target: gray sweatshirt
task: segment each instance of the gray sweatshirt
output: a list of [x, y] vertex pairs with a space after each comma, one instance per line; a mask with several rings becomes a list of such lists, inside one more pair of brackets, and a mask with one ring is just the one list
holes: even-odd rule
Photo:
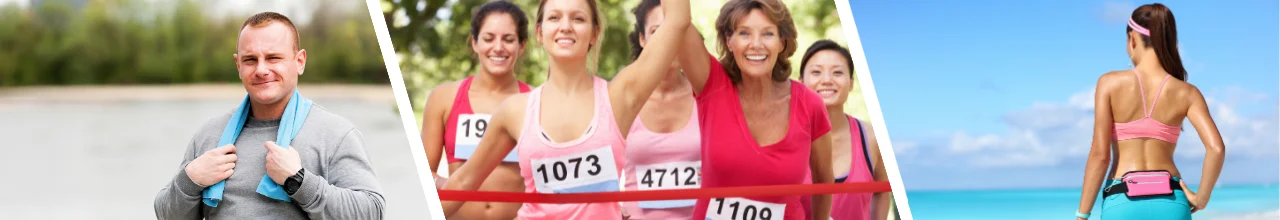
[[266, 173], [265, 162], [266, 150], [264, 146], [266, 141], [275, 141], [280, 120], [264, 120], [248, 119], [239, 137], [235, 142], [237, 158], [234, 174], [227, 179], [223, 199], [217, 208], [206, 206], [202, 201], [201, 193], [205, 188], [194, 183], [184, 171], [187, 164], [203, 153], [214, 148], [232, 112], [213, 118], [200, 127], [187, 148], [177, 174], [159, 193], [153, 204], [158, 219], [381, 219], [385, 205], [381, 190], [363, 146], [362, 134], [346, 119], [336, 115], [316, 104], [290, 146], [298, 151], [304, 171], [304, 178], [300, 188], [291, 196], [292, 202], [285, 202], [269, 198], [256, 192], [257, 186]]

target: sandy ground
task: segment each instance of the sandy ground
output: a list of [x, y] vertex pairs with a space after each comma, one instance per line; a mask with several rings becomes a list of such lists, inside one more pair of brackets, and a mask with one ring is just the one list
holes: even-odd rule
[[[1227, 215], [1218, 215], [1210, 216], [1206, 219], [1217, 220], [1271, 220], [1280, 219], [1280, 210], [1276, 211], [1270, 211], [1254, 213], [1245, 214]], [[1197, 217], [1195, 214], [1193, 214], [1193, 217]]]
[[[233, 84], [223, 85], [99, 87], [44, 87], [0, 88], [0, 136], [5, 140], [0, 157], [0, 178], [0, 212], [8, 219], [154, 219], [153, 198], [176, 174], [185, 147], [197, 127], [208, 119], [232, 110], [244, 96], [243, 88]], [[395, 103], [390, 86], [302, 85], [301, 90], [305, 96], [354, 122], [365, 136], [365, 145], [383, 189], [386, 200], [386, 219], [429, 219], [427, 203], [413, 162], [402, 122], [395, 110]]]

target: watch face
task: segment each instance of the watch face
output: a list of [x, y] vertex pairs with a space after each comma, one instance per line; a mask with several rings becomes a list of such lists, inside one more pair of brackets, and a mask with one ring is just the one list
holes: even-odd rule
[[303, 175], [301, 171], [301, 170], [296, 174], [294, 175], [289, 177], [285, 182], [284, 186], [286, 193], [291, 194], [293, 194], [300, 186], [302, 181]]
[[297, 179], [290, 178], [290, 179], [286, 181], [285, 185], [283, 188], [285, 189], [286, 193], [291, 195], [297, 191], [297, 190], [300, 186], [300, 181], [296, 180]]

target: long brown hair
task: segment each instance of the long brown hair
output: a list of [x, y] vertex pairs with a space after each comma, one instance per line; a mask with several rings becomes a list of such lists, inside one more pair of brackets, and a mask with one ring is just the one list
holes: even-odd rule
[[643, 50], [643, 46], [640, 44], [640, 40], [647, 32], [646, 28], [648, 15], [651, 11], [661, 5], [661, 0], [641, 0], [641, 2], [634, 8], [631, 11], [636, 21], [632, 31], [628, 36], [631, 50], [630, 57], [633, 61], [638, 58]]
[[483, 4], [471, 18], [470, 34], [472, 39], [477, 39], [485, 20], [489, 15], [496, 14], [508, 14], [516, 25], [516, 30], [518, 42], [523, 45], [528, 40], [528, 20], [524, 11], [516, 4], [506, 1], [495, 1]]
[[[1150, 36], [1139, 34], [1147, 46], [1153, 47], [1157, 57], [1164, 70], [1176, 78], [1183, 81], [1187, 81], [1187, 72], [1182, 64], [1177, 45], [1177, 33], [1174, 15], [1169, 8], [1162, 4], [1158, 3], [1154, 3], [1141, 6], [1134, 10], [1131, 16], [1133, 22], [1149, 30]], [[1126, 28], [1126, 33], [1134, 30], [1132, 27]]]

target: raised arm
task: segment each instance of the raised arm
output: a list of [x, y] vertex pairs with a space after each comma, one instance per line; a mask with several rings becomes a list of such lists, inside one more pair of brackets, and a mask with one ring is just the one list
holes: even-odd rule
[[456, 94], [456, 83], [447, 83], [438, 86], [431, 91], [425, 106], [421, 136], [423, 145], [429, 164], [431, 173], [438, 178], [439, 174], [437, 173], [443, 152], [444, 137], [449, 109]]
[[1084, 214], [1090, 214], [1096, 199], [1104, 181], [1111, 158], [1111, 146], [1113, 138], [1112, 128], [1113, 124], [1112, 112], [1110, 101], [1109, 88], [1116, 86], [1105, 79], [1112, 74], [1106, 74], [1100, 77], [1095, 89], [1095, 113], [1094, 132], [1091, 147], [1086, 165], [1080, 204], [1077, 211]]
[[701, 93], [707, 81], [711, 66], [709, 58], [710, 54], [707, 50], [703, 38], [695, 26], [690, 25], [680, 40], [682, 41], [678, 57], [681, 67], [692, 86], [695, 94]]
[[653, 91], [665, 76], [667, 68], [673, 62], [681, 42], [680, 38], [690, 25], [690, 12], [688, 0], [663, 0], [662, 7], [665, 18], [643, 51], [634, 62], [620, 71], [609, 85], [609, 93], [615, 117], [620, 131], [626, 136], [636, 116]]
[[1221, 171], [1224, 162], [1225, 146], [1220, 135], [1215, 123], [1212, 118], [1204, 98], [1198, 88], [1192, 87], [1193, 91], [1191, 95], [1192, 104], [1188, 110], [1188, 118], [1194, 127], [1202, 141], [1206, 151], [1205, 157], [1202, 168], [1202, 173], [1199, 188], [1196, 192], [1192, 202], [1197, 210], [1202, 209], [1206, 206]]
[[[514, 95], [503, 101], [499, 106], [498, 110], [493, 116], [480, 142], [474, 155], [451, 175], [444, 188], [448, 190], [461, 190], [466, 191], [477, 190], [490, 173], [501, 163], [503, 158], [515, 147], [517, 138], [522, 127], [524, 105], [528, 98], [527, 93]], [[465, 202], [461, 201], [442, 201], [442, 206], [445, 216], [450, 216], [457, 212]]]
[[[874, 167], [873, 180], [879, 182], [888, 182], [887, 172], [887, 168], [884, 166], [883, 159], [875, 134], [874, 128], [867, 124], [863, 124], [862, 128], [864, 128], [868, 151], [870, 155]], [[871, 212], [873, 219], [886, 219], [888, 214], [889, 206], [891, 206], [890, 199], [893, 193], [889, 192], [878, 192], [873, 195], [872, 206], [874, 208]]]

